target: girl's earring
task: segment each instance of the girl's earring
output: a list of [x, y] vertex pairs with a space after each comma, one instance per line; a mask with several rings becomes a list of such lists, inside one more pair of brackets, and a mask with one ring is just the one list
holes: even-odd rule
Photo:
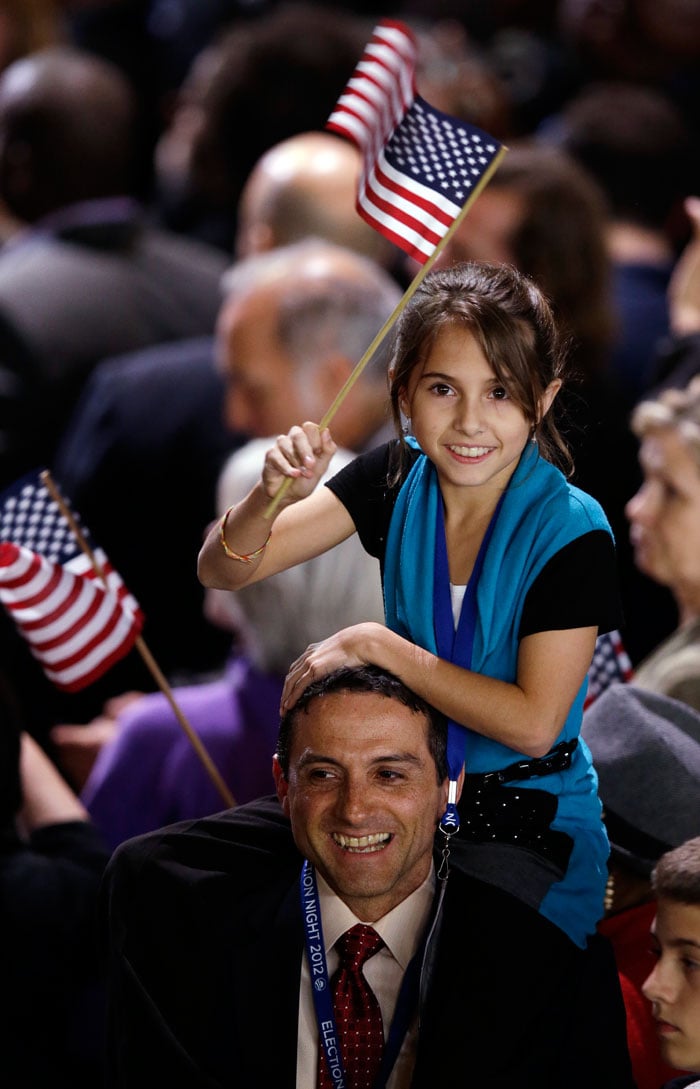
[[402, 430], [404, 435], [410, 434], [411, 425], [411, 421], [410, 417], [405, 417]]

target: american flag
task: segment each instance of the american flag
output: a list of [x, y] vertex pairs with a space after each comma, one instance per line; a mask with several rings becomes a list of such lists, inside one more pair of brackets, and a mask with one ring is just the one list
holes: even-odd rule
[[53, 683], [62, 690], [75, 692], [95, 681], [132, 648], [143, 624], [142, 611], [101, 549], [92, 547], [85, 527], [79, 527], [94, 556], [99, 572], [72, 532], [70, 524], [38, 474], [31, 474], [17, 482], [0, 496], [0, 600]]
[[628, 683], [633, 677], [633, 667], [625, 648], [619, 631], [612, 631], [599, 636], [596, 642], [593, 658], [588, 674], [588, 689], [584, 704], [585, 711], [608, 686], [614, 683]]
[[357, 210], [367, 222], [421, 263], [425, 263], [501, 152], [503, 146], [489, 134], [437, 110], [418, 95], [415, 86], [417, 43], [411, 31], [401, 21], [383, 20], [375, 27], [374, 34], [325, 127], [351, 139], [363, 152], [363, 167], [358, 185]]

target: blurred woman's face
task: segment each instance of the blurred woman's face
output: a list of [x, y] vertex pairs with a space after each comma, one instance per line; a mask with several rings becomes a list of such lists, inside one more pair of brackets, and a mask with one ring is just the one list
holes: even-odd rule
[[517, 264], [511, 243], [526, 214], [525, 202], [521, 196], [505, 187], [496, 186], [483, 191], [451, 236], [436, 264], [440, 267], [447, 267], [462, 261], [482, 261], [495, 264]]
[[626, 514], [631, 524], [630, 535], [637, 565], [642, 571], [673, 590], [675, 595], [687, 601], [694, 600], [700, 609], [700, 466], [696, 455], [674, 429], [653, 430], [643, 439], [639, 456], [644, 478], [642, 486], [626, 505]]

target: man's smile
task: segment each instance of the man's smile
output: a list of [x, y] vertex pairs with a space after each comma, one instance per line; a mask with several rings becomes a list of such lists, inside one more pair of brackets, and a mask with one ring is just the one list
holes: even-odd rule
[[385, 832], [356, 837], [343, 835], [339, 833], [332, 833], [332, 838], [337, 845], [352, 853], [372, 853], [383, 849], [390, 841], [393, 838], [391, 833]]

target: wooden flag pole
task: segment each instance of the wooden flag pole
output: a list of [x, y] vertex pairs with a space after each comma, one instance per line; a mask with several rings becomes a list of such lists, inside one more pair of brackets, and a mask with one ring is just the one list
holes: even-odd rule
[[[159, 687], [165, 696], [179, 723], [188, 738], [211, 780], [225, 804], [229, 808], [235, 808], [236, 802], [204, 745], [184, 715], [175, 699], [171, 688], [140, 634], [134, 644]], [[106, 587], [107, 581], [105, 573], [70, 510], [66, 504], [49, 471], [45, 470], [40, 473], [40, 478], [63, 514], [82, 550], [89, 558], [94, 569]]]
[[[324, 428], [328, 426], [350, 391], [359, 378], [393, 325], [432, 267], [456, 229], [460, 225], [470, 208], [492, 176], [508, 148], [501, 146], [464, 205], [430, 255], [421, 267], [392, 313], [387, 319], [341, 388], [319, 423], [319, 427]], [[282, 483], [263, 514], [268, 519], [272, 518], [292, 482], [292, 478], [288, 477]]]

